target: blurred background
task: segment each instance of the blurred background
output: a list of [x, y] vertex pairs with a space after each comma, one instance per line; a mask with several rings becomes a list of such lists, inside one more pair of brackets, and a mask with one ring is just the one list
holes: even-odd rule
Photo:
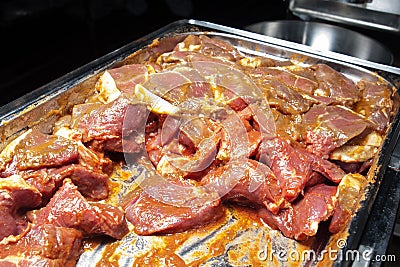
[[249, 24], [267, 19], [273, 20], [285, 18], [287, 14], [287, 2], [278, 0], [268, 1], [242, 1], [235, 5], [231, 1], [195, 0], [114, 0], [2, 0], [0, 4], [1, 45], [0, 82], [0, 92], [8, 97], [0, 97], [0, 106], [11, 100], [53, 80], [58, 77], [149, 33], [176, 20], [188, 18], [194, 18], [236, 27], [243, 27]]

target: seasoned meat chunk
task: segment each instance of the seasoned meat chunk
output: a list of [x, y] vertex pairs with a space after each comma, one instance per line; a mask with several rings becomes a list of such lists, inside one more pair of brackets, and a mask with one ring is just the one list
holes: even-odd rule
[[258, 156], [260, 161], [266, 163], [271, 169], [277, 178], [282, 191], [282, 195], [287, 201], [292, 202], [299, 196], [310, 179], [314, 176], [313, 172], [317, 172], [333, 182], [338, 183], [340, 182], [345, 173], [339, 166], [308, 151], [299, 144], [283, 138], [277, 138], [272, 140], [264, 139], [259, 148]]
[[319, 85], [318, 89], [314, 91], [314, 95], [328, 97], [334, 100], [335, 104], [339, 104], [344, 105], [349, 107], [360, 100], [362, 96], [360, 91], [354, 83], [354, 82], [339, 72], [325, 64], [318, 64], [312, 67], [315, 71], [315, 77]]
[[117, 87], [120, 91], [128, 95], [133, 95], [135, 86], [136, 84], [145, 82], [147, 78], [148, 74], [148, 70], [146, 66], [142, 64], [129, 64], [131, 65], [126, 65], [108, 70], [109, 73], [114, 80]]
[[277, 179], [271, 170], [265, 164], [249, 159], [243, 177], [233, 177], [237, 181], [232, 187], [230, 181], [222, 181], [226, 179], [223, 174], [226, 173], [230, 165], [228, 164], [208, 174], [202, 178], [201, 183], [207, 187], [219, 193], [223, 201], [232, 201], [251, 206], [256, 206], [263, 205], [270, 211], [275, 214], [283, 207], [287, 204], [282, 195]]
[[69, 179], [65, 179], [62, 187], [56, 193], [47, 205], [42, 209], [29, 212], [28, 216], [31, 221], [36, 224], [53, 224], [56, 226], [74, 228], [81, 231], [85, 236], [100, 235], [107, 235], [120, 240], [128, 231], [128, 229], [124, 214], [119, 208], [107, 204], [99, 203], [89, 203], [79, 192], [76, 187]]
[[34, 170], [47, 167], [57, 167], [77, 161], [79, 157], [78, 147], [75, 142], [63, 137], [59, 136], [43, 134], [38, 130], [32, 130], [16, 145], [13, 151], [13, 158], [11, 163], [10, 163], [2, 176], [10, 175], [15, 173], [15, 171]]
[[[208, 193], [201, 188], [197, 188], [190, 184], [185, 182], [180, 182], [175, 185], [182, 185], [188, 188], [190, 192], [195, 192], [196, 196], [194, 199], [191, 195], [179, 195], [186, 193], [179, 192], [175, 192], [173, 198], [184, 198], [183, 202], [175, 203], [172, 201], [163, 200], [163, 197], [155, 198], [149, 195], [146, 191], [138, 192], [129, 200], [125, 206], [126, 216], [129, 221], [134, 225], [134, 229], [137, 234], [144, 235], [173, 233], [180, 232], [207, 224], [220, 218], [224, 215], [224, 210], [219, 197], [217, 193]], [[165, 191], [165, 188], [161, 188], [160, 191]]]
[[[112, 148], [117, 151], [132, 152], [139, 152], [142, 148], [140, 138], [136, 138], [136, 136], [140, 136], [141, 132], [144, 132], [144, 125], [148, 114], [146, 106], [141, 104], [130, 104], [130, 101], [125, 98], [121, 97], [108, 104], [96, 103], [87, 103], [75, 106], [72, 115], [72, 128], [82, 133], [82, 142], [88, 142], [94, 140], [105, 142], [112, 142], [115, 144], [115, 139], [120, 140], [124, 137], [137, 141], [137, 147], [132, 147], [134, 151], [124, 151], [124, 147], [107, 146], [107, 143], [106, 143], [105, 147]], [[121, 146], [124, 143], [120, 142]], [[132, 135], [132, 138], [128, 138]]]
[[303, 121], [306, 127], [305, 141], [309, 150], [316, 154], [320, 154], [326, 157], [334, 149], [343, 145], [350, 140], [362, 134], [367, 132], [371, 129], [372, 125], [365, 117], [351, 110], [341, 106], [332, 106], [318, 105], [312, 107], [303, 117]]
[[195, 51], [200, 53], [210, 58], [218, 58], [233, 62], [237, 61], [243, 57], [233, 46], [226, 42], [215, 39], [210, 38], [206, 36], [201, 36], [189, 35], [185, 40], [177, 45], [174, 49], [174, 51]]
[[287, 201], [292, 202], [299, 195], [310, 178], [313, 170], [312, 167], [313, 162], [310, 159], [306, 153], [302, 153], [302, 151], [294, 148], [286, 141], [282, 139], [275, 139], [275, 152], [272, 161], [271, 168], [278, 180], [282, 190], [282, 195]]
[[64, 178], [71, 178], [85, 196], [95, 199], [105, 199], [108, 195], [108, 177], [112, 169], [112, 162], [101, 154], [87, 148], [79, 141], [74, 140], [70, 135], [66, 134], [72, 132], [58, 131], [52, 135], [46, 135], [36, 130], [29, 130], [15, 146], [10, 153], [11, 162], [9, 161], [5, 170], [0, 172], [0, 176], [5, 177], [16, 174], [21, 176], [31, 185], [38, 189], [44, 199], [48, 200], [62, 183]]
[[323, 184], [319, 184], [310, 188], [305, 191], [304, 197], [293, 203], [290, 207], [283, 209], [276, 215], [273, 214], [264, 208], [259, 210], [259, 214], [263, 221], [268, 224], [271, 228], [280, 230], [285, 236], [299, 240], [303, 240], [315, 235], [318, 230], [319, 222], [328, 220], [332, 215], [337, 201], [336, 196], [337, 190], [337, 186], [330, 186]]
[[78, 259], [82, 248], [82, 235], [80, 231], [74, 229], [61, 227], [49, 224], [45, 224], [43, 225], [31, 225], [27, 230], [23, 232], [15, 238], [6, 240], [0, 243], [0, 266], [14, 267], [21, 266], [60, 266], [73, 267]]
[[383, 133], [388, 126], [391, 118], [393, 114], [392, 113], [394, 103], [391, 97], [393, 93], [393, 89], [389, 87], [386, 83], [382, 82], [371, 82], [364, 79], [357, 83], [358, 88], [361, 90], [363, 98], [356, 106], [355, 110], [361, 114], [365, 115], [371, 121], [374, 123], [374, 127], [378, 132]]
[[301, 114], [309, 110], [312, 104], [317, 102], [311, 98], [303, 95], [295, 90], [292, 89], [281, 81], [274, 77], [270, 76], [264, 76], [257, 73], [253, 73], [252, 76], [255, 81], [257, 85], [262, 91], [270, 106], [276, 109], [285, 114], [290, 114], [294, 115]]
[[19, 209], [22, 208], [30, 209], [38, 206], [42, 203], [41, 195], [37, 189], [27, 184], [22, 177], [16, 175], [6, 178], [0, 178], [0, 226], [0, 242], [5, 237], [12, 235], [17, 235], [25, 228], [27, 223], [23, 217], [18, 214]]
[[300, 93], [304, 93], [311, 96], [318, 85], [317, 82], [313, 80], [296, 74], [292, 72], [290, 72], [290, 68], [272, 68], [262, 67], [258, 68], [251, 72], [252, 75], [256, 75], [259, 74], [272, 77], [277, 79], [296, 91]]

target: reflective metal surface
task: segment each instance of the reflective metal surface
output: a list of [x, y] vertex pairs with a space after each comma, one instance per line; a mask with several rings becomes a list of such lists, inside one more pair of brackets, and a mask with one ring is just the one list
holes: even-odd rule
[[323, 23], [291, 20], [273, 21], [256, 23], [245, 28], [250, 31], [285, 40], [307, 45], [319, 51], [331, 51], [379, 63], [391, 65], [393, 61], [393, 55], [387, 48], [377, 41], [359, 33], [351, 30]]
[[352, 25], [381, 30], [400, 33], [400, 2], [397, 0], [374, 0], [363, 3], [348, 0], [344, 1], [333, 0], [329, 1], [311, 0], [291, 0], [290, 2], [289, 9], [296, 15], [303, 19], [307, 19], [311, 17], [326, 20]]

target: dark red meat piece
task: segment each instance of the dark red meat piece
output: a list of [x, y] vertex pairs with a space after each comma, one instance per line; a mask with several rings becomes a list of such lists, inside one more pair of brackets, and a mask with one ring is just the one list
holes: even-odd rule
[[[138, 104], [136, 105], [130, 104], [128, 99], [121, 97], [116, 100], [108, 104], [94, 103], [88, 103], [75, 106], [73, 110], [73, 121], [72, 128], [79, 130], [82, 134], [83, 141], [86, 142], [93, 140], [103, 141], [119, 139], [130, 136], [130, 140], [136, 141], [140, 146], [141, 142], [134, 137], [144, 133], [144, 126], [148, 113], [146, 106]], [[123, 151], [126, 152], [136, 152], [136, 146], [134, 151]], [[118, 150], [122, 150], [124, 148], [119, 147]]]
[[[79, 156], [78, 147], [75, 142], [60, 136], [43, 134], [38, 130], [33, 130], [15, 147], [13, 159], [8, 168], [9, 175], [14, 174], [15, 170], [20, 171], [38, 169], [46, 167], [56, 167], [78, 161]], [[7, 169], [2, 176], [7, 176]]]
[[157, 62], [163, 66], [164, 68], [168, 67], [172, 67], [181, 64], [186, 64], [189, 62], [212, 62], [217, 63], [224, 64], [228, 63], [225, 60], [217, 58], [208, 57], [198, 52], [188, 51], [172, 51], [172, 52], [164, 54], [163, 54], [159, 57]]
[[120, 240], [129, 231], [125, 219], [124, 213], [116, 207], [107, 204], [99, 203], [89, 203], [79, 192], [76, 187], [69, 179], [65, 179], [63, 185], [56, 193], [47, 205], [42, 209], [29, 212], [28, 216], [31, 221], [36, 224], [53, 224], [56, 226], [74, 228], [81, 231], [85, 236], [100, 235], [107, 235]]
[[325, 96], [330, 98], [334, 100], [336, 104], [341, 104], [350, 106], [360, 100], [362, 96], [360, 91], [354, 83], [354, 82], [345, 76], [343, 74], [324, 64], [318, 64], [312, 67], [315, 71], [315, 77], [318, 82], [319, 86], [319, 92], [317, 95], [321, 96]]
[[287, 201], [292, 202], [297, 198], [311, 178], [315, 175], [314, 172], [321, 174], [328, 179], [336, 183], [340, 182], [345, 173], [339, 166], [310, 152], [296, 143], [286, 139], [278, 138], [273, 139], [264, 139], [260, 145], [257, 156], [260, 161], [266, 163], [271, 169], [277, 178], [282, 191], [282, 195]]
[[210, 38], [206, 36], [199, 36], [189, 35], [185, 40], [177, 45], [174, 49], [174, 51], [188, 51], [193, 50], [198, 52], [204, 55], [208, 58], [218, 58], [233, 62], [238, 60], [243, 57], [234, 47], [226, 42], [215, 39]]
[[259, 210], [259, 214], [263, 221], [268, 224], [271, 228], [280, 230], [285, 236], [299, 240], [303, 240], [315, 235], [317, 233], [319, 222], [328, 220], [332, 215], [336, 202], [336, 196], [337, 186], [330, 186], [323, 184], [319, 184], [310, 188], [305, 191], [304, 197], [294, 203], [286, 209], [282, 209], [277, 215], [272, 214], [271, 212], [264, 208]]
[[20, 208], [34, 208], [40, 205], [42, 201], [40, 192], [33, 187], [29, 186], [21, 177], [13, 176], [15, 177], [4, 178], [0, 178], [0, 242], [5, 237], [12, 235], [18, 235], [26, 226], [26, 222], [23, 217], [19, 216], [18, 212]]
[[300, 93], [304, 93], [312, 95], [314, 91], [318, 85], [314, 80], [293, 73], [288, 70], [277, 69], [275, 68], [262, 67], [260, 68], [256, 68], [252, 73], [252, 75], [259, 74], [272, 76], [295, 90]]
[[46, 225], [32, 225], [30, 229], [20, 234], [16, 240], [8, 240], [8, 242], [0, 244], [0, 266], [5, 266], [9, 267], [18, 266], [58, 266], [73, 267], [78, 259], [82, 248], [82, 236], [81, 232], [70, 228], [58, 227], [48, 224]]
[[309, 151], [326, 156], [336, 148], [343, 145], [352, 139], [371, 129], [371, 123], [367, 121], [364, 117], [348, 109], [338, 106], [332, 106], [318, 105], [312, 107], [305, 115], [304, 113], [303, 121], [307, 128], [305, 136]]
[[119, 90], [129, 95], [133, 95], [135, 90], [135, 84], [143, 83], [146, 79], [147, 74], [148, 76], [148, 71], [146, 66], [142, 64], [131, 64], [129, 65], [124, 65], [124, 66], [108, 70], [108, 71], [114, 80]]
[[390, 120], [392, 116], [392, 112], [394, 104], [391, 98], [392, 92], [391, 88], [386, 84], [382, 82], [371, 82], [364, 80], [362, 80], [357, 83], [357, 85], [360, 89], [362, 93], [363, 98], [356, 106], [355, 110], [360, 113], [365, 115], [368, 119], [374, 123], [374, 127], [378, 132], [383, 133], [389, 125]]
[[91, 169], [78, 164], [71, 164], [57, 168], [45, 168], [37, 170], [20, 172], [19, 173], [26, 181], [29, 184], [35, 187], [42, 195], [44, 199], [50, 199], [57, 189], [61, 186], [62, 182], [65, 178], [71, 178], [78, 187], [81, 193], [86, 197], [93, 199], [105, 199], [108, 195], [108, 175], [104, 173], [97, 171]]
[[176, 204], [171, 201], [166, 201], [154, 198], [144, 191], [138, 192], [129, 200], [125, 206], [127, 220], [133, 224], [136, 233], [142, 235], [161, 234], [181, 232], [192, 228], [196, 228], [221, 218], [224, 214], [224, 210], [219, 197], [217, 193], [208, 193], [203, 190], [183, 181], [174, 185], [183, 185], [189, 188], [189, 192], [194, 192], [203, 191], [194, 197], [185, 193], [187, 191], [176, 189], [172, 192], [169, 192], [171, 184], [165, 188], [155, 188], [156, 191], [168, 192], [173, 195], [160, 198], [184, 199]]
[[248, 160], [244, 174], [242, 177], [234, 177], [237, 182], [232, 186], [229, 181], [224, 181], [225, 178], [223, 174], [227, 172], [227, 170], [230, 166], [229, 164], [219, 168], [203, 177], [201, 183], [206, 186], [209, 190], [213, 190], [219, 193], [223, 201], [233, 201], [252, 206], [264, 205], [269, 211], [276, 214], [280, 208], [284, 207], [287, 202], [283, 199], [277, 179], [267, 165], [253, 160]]
[[312, 162], [306, 153], [302, 153], [302, 151], [291, 146], [288, 141], [281, 139], [275, 139], [275, 150], [272, 161], [271, 168], [278, 180], [282, 190], [282, 196], [291, 203], [300, 194], [312, 174]]

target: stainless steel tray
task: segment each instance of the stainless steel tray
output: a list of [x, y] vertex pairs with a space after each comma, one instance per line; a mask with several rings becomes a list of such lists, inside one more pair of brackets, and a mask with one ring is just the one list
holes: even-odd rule
[[[292, 265], [307, 266], [318, 265], [323, 266], [335, 264], [345, 265], [350, 262], [342, 259], [333, 260], [325, 257], [321, 262], [308, 258], [300, 259], [288, 258], [288, 252], [310, 251], [318, 254], [325, 250], [335, 250], [339, 254], [349, 250], [357, 249], [370, 211], [387, 168], [398, 135], [400, 114], [397, 114], [380, 153], [375, 162], [377, 168], [372, 168], [370, 175], [371, 182], [365, 192], [364, 200], [349, 226], [345, 231], [336, 235], [328, 235], [322, 231], [314, 238], [302, 243], [286, 238], [278, 231], [271, 230], [263, 224], [248, 211], [236, 208], [229, 208], [226, 217], [217, 223], [198, 229], [172, 235], [156, 236], [138, 236], [132, 231], [120, 241], [91, 239], [85, 243], [85, 250], [76, 266], [134, 266], [169, 266], [168, 262], [177, 266], [282, 266]], [[201, 21], [191, 20], [184, 20], [175, 22], [152, 33], [84, 66], [49, 84], [5, 106], [0, 109], [0, 131], [2, 138], [2, 147], [29, 127], [38, 127], [48, 133], [56, 119], [69, 111], [73, 105], [83, 102], [92, 91], [94, 84], [102, 71], [112, 67], [132, 63], [136, 63], [163, 52], [158, 46], [146, 47], [156, 39], [168, 48], [172, 48], [189, 33], [204, 34], [230, 42], [240, 51], [247, 54], [272, 57], [278, 60], [292, 59], [301, 56], [304, 64], [326, 63], [353, 79], [358, 80], [362, 78], [376, 80], [378, 72], [392, 81], [398, 87], [397, 80], [400, 69], [353, 58], [334, 53], [315, 51], [305, 46], [236, 29]], [[134, 179], [146, 174], [146, 170], [142, 165], [132, 169], [126, 168], [116, 169], [111, 179], [120, 183], [120, 189], [112, 194], [107, 202], [116, 203], [123, 194], [135, 186]]]

